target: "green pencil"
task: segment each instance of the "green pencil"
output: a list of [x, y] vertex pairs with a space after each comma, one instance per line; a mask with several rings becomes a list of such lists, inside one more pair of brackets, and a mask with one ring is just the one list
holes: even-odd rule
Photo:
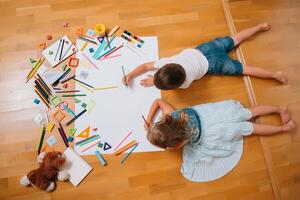
[[86, 96], [86, 94], [68, 94], [66, 95], [62, 95], [62, 97], [69, 97], [82, 96]]
[[38, 146], [37, 147], [37, 151], [39, 155], [40, 153], [43, 142], [46, 130], [45, 126], [43, 126], [42, 132], [40, 136]]

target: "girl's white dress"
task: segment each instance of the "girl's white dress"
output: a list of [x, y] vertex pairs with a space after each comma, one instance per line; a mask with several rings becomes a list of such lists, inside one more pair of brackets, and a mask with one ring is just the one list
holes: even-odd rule
[[[172, 113], [172, 116], [179, 116], [179, 113], [185, 110], [189, 110], [194, 112], [186, 112], [189, 114], [191, 122], [188, 124], [192, 127], [193, 133], [192, 140], [183, 147], [183, 162], [181, 170], [184, 177], [192, 181], [201, 182], [209, 181], [217, 179], [225, 175], [236, 166], [240, 159], [243, 151], [243, 136], [250, 135], [253, 131], [253, 127], [251, 123], [247, 121], [251, 118], [251, 112], [242, 106], [238, 101], [232, 100], [223, 101], [214, 103], [210, 103], [194, 106], [190, 108], [179, 110]], [[200, 129], [195, 122], [196, 117], [200, 123]]]

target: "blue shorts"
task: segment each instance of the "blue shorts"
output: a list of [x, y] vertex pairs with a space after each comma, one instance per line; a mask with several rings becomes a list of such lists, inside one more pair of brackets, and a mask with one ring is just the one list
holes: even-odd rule
[[207, 59], [209, 64], [208, 70], [208, 74], [214, 74], [235, 75], [240, 75], [243, 73], [243, 69], [242, 65], [239, 61], [231, 59], [228, 55], [227, 53], [231, 51], [234, 47], [234, 42], [232, 38], [230, 37], [224, 37], [220, 38], [217, 38], [214, 40], [200, 45], [195, 48], [199, 50], [200, 50]]

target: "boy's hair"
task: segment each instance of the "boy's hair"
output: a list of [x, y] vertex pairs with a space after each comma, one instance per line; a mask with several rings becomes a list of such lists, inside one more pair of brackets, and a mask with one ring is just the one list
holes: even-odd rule
[[152, 125], [149, 130], [147, 135], [147, 139], [154, 145], [161, 148], [165, 149], [168, 147], [176, 147], [184, 141], [190, 139], [191, 137], [191, 131], [186, 125], [185, 115], [183, 112], [180, 117], [180, 119], [176, 119], [168, 115], [165, 115], [162, 119], [162, 120]]
[[154, 78], [154, 85], [159, 89], [164, 90], [168, 90], [175, 89], [181, 86], [184, 82], [186, 78], [186, 74], [184, 69], [181, 65], [173, 63], [169, 63], [171, 64], [167, 64], [162, 67], [155, 73]]

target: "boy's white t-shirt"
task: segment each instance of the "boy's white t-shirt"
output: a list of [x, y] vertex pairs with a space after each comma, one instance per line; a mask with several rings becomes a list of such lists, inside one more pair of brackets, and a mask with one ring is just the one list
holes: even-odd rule
[[207, 73], [208, 69], [208, 62], [206, 58], [202, 53], [202, 52], [196, 49], [186, 49], [184, 50], [178, 54], [170, 57], [164, 57], [154, 62], [154, 68], [158, 69], [162, 67], [167, 64], [173, 63], [181, 65], [184, 69], [186, 74], [186, 79], [183, 84], [179, 87], [184, 89], [189, 87], [191, 83], [195, 80], [197, 80], [204, 76]]

